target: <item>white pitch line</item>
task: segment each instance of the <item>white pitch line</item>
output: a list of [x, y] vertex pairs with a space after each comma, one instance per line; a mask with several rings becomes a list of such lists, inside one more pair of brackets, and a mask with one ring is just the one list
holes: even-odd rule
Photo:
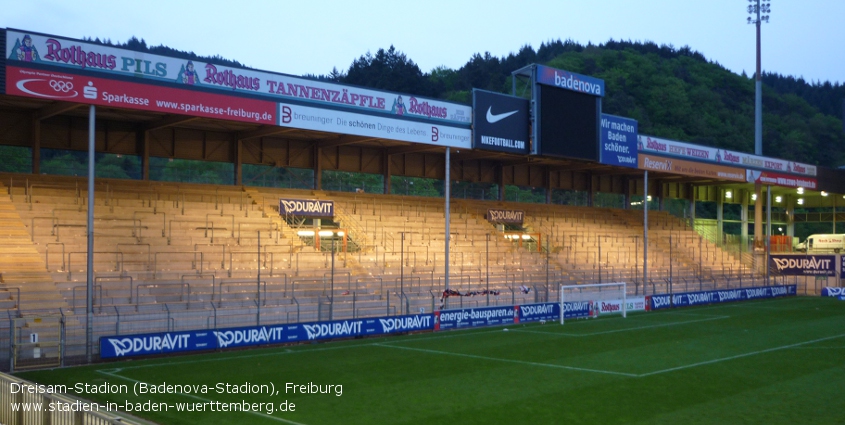
[[446, 355], [476, 359], [503, 362], [532, 366], [588, 372], [631, 377], [637, 377], [637, 375], [628, 373], [611, 371], [582, 368], [570, 366], [552, 364], [517, 360], [460, 353], [409, 347], [384, 344], [375, 344], [373, 345], [384, 347], [435, 354]]
[[746, 353], [697, 363], [650, 372], [638, 375], [638, 377], [645, 377], [669, 372], [691, 368], [711, 364], [762, 354], [787, 349], [794, 348], [809, 344], [835, 339], [845, 337], [845, 334], [842, 334], [833, 336], [782, 346]]
[[720, 315], [706, 314], [701, 314], [685, 312], [673, 311], [664, 311], [666, 312], [661, 312], [658, 314], [677, 315], [685, 316], [702, 317], [721, 317]]
[[792, 347], [795, 349], [816, 350], [832, 350], [845, 349], [845, 346], [835, 346], [833, 347]]
[[[242, 411], [242, 413], [247, 413], [270, 419], [277, 421], [294, 425], [304, 425], [306, 424], [285, 419], [255, 411]], [[98, 370], [97, 372], [120, 379], [126, 380], [131, 382], [140, 383], [144, 383], [144, 382], [130, 378], [114, 373], [108, 372], [104, 370]], [[180, 394], [180, 395], [205, 402], [209, 402], [213, 403], [214, 401], [190, 394]], [[113, 369], [113, 371], [119, 371], [123, 369]]]
[[725, 319], [732, 317], [730, 316], [713, 316], [708, 318], [704, 319], [658, 324], [621, 329], [605, 331], [580, 334], [567, 333], [551, 332], [528, 330], [515, 328], [514, 331], [519, 332], [541, 334], [566, 336], [577, 337], [584, 337], [600, 335], [638, 330], [672, 326], [709, 321]]

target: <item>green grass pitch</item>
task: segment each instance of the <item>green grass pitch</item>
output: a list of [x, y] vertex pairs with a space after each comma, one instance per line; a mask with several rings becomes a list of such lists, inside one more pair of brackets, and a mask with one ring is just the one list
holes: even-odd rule
[[[84, 397], [102, 403], [164, 403], [167, 412], [132, 412], [136, 415], [160, 424], [490, 424], [822, 424], [845, 423], [845, 302], [834, 299], [795, 297], [632, 314], [626, 319], [619, 317], [524, 325], [387, 337], [107, 363], [92, 366], [23, 373], [19, 376], [45, 384], [125, 385], [130, 393], [137, 384], [192, 384], [272, 385], [279, 394], [128, 394], [89, 394]], [[209, 402], [242, 403], [272, 403], [275, 413], [208, 411], [215, 405]], [[342, 385], [342, 396], [334, 386], [331, 394], [286, 393], [286, 384]], [[205, 412], [178, 412], [178, 406], [204, 406]], [[294, 403], [294, 411], [278, 412], [279, 404]]]

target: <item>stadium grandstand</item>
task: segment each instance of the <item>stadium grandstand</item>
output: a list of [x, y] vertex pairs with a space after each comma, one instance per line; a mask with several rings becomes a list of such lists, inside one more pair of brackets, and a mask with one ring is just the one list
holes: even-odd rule
[[[99, 361], [103, 337], [158, 334], [303, 323], [332, 323], [370, 317], [413, 317], [449, 310], [555, 302], [560, 286], [627, 282], [627, 295], [648, 304], [652, 296], [699, 291], [793, 285], [798, 294], [819, 294], [825, 286], [840, 286], [840, 257], [828, 281], [771, 268], [771, 254], [793, 254], [795, 223], [824, 220], [841, 229], [844, 218], [845, 171], [637, 134], [635, 120], [601, 114], [602, 80], [536, 64], [514, 73], [514, 86], [527, 87], [525, 98], [477, 91], [473, 106], [274, 73], [150, 54], [52, 35], [0, 29], [0, 43], [6, 48], [0, 67], [0, 144], [22, 157], [23, 168], [0, 167], [0, 307], [7, 316], [0, 323], [0, 366], [15, 370]], [[89, 152], [90, 166], [59, 173], [46, 169], [42, 156]], [[98, 164], [94, 179], [93, 158], [137, 161], [137, 174], [115, 177]], [[364, 188], [326, 182], [348, 173], [367, 174], [376, 182]], [[434, 196], [408, 196], [408, 185], [430, 183]], [[696, 217], [696, 204], [715, 204], [716, 218]], [[829, 208], [831, 214], [795, 214], [798, 207]], [[220, 175], [226, 184], [202, 183], [201, 173]], [[507, 192], [533, 193], [532, 202], [520, 202]], [[723, 218], [726, 207], [738, 212], [740, 220]]]

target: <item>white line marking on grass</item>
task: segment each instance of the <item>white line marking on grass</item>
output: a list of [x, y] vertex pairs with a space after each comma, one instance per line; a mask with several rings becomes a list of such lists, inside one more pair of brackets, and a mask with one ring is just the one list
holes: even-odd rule
[[328, 347], [323, 347], [303, 349], [299, 350], [277, 351], [253, 354], [230, 356], [206, 358], [204, 359], [194, 359], [183, 361], [178, 361], [128, 366], [121, 369], [137, 369], [142, 368], [168, 366], [206, 362], [221, 361], [262, 357], [301, 353], [310, 353], [316, 351], [323, 351], [347, 348], [366, 347], [374, 344], [356, 344], [354, 345], [344, 345]]
[[700, 317], [721, 317], [720, 315], [706, 314], [701, 314], [685, 312], [673, 311], [665, 311], [660, 314], [675, 315], [687, 316]]
[[672, 326], [709, 321], [725, 319], [732, 317], [730, 316], [711, 316], [711, 317], [704, 319], [686, 321], [674, 322], [643, 326], [634, 327], [621, 329], [604, 331], [579, 334], [569, 333], [551, 332], [530, 330], [515, 328], [514, 331], [528, 333], [566, 336], [579, 337], [584, 337], [623, 332], [638, 330]]
[[409, 347], [375, 343], [376, 346], [428, 353], [461, 357], [483, 360], [487, 360], [533, 366], [588, 372], [631, 377], [637, 377], [637, 375], [628, 373], [584, 368], [553, 364], [526, 361], [468, 354], [436, 350]]
[[841, 349], [845, 349], [845, 346], [841, 346], [837, 347], [792, 347], [795, 349], [816, 350], [830, 350]]
[[781, 350], [794, 348], [809, 344], [835, 339], [845, 337], [845, 334], [842, 334], [833, 336], [782, 346], [746, 353], [697, 363], [650, 372], [638, 375], [638, 377], [645, 377], [680, 370], [727, 361]]
[[[251, 411], [240, 411], [243, 413], [247, 413], [270, 419], [277, 421], [294, 425], [306, 425], [302, 423], [289, 420], [259, 412], [250, 410]], [[120, 379], [126, 380], [131, 382], [140, 383], [145, 383], [142, 381], [137, 380], [104, 370], [98, 370], [97, 372]], [[214, 403], [215, 401], [207, 399], [191, 394], [175, 394], [190, 398], [191, 398], [205, 402]], [[120, 371], [122, 369], [113, 369], [116, 371]]]

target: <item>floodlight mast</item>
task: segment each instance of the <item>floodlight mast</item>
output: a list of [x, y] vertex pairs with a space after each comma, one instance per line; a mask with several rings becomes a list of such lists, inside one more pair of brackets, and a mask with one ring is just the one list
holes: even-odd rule
[[[761, 26], [762, 22], [769, 22], [769, 16], [771, 12], [771, 0], [748, 0], [750, 4], [747, 7], [747, 11], [751, 16], [747, 17], [747, 24], [755, 24], [756, 28], [756, 61], [755, 84], [755, 155], [762, 156], [762, 85], [761, 58]], [[755, 205], [754, 236], [754, 250], [759, 251], [763, 250], [762, 227], [762, 185], [756, 182], [755, 187], [755, 193], [757, 197]]]
[[771, 0], [748, 0], [750, 4], [747, 8], [748, 13], [753, 16], [747, 18], [747, 24], [755, 24], [756, 28], [756, 62], [755, 85], [755, 155], [762, 156], [762, 96], [761, 63], [761, 26], [762, 22], [769, 22], [771, 10]]

